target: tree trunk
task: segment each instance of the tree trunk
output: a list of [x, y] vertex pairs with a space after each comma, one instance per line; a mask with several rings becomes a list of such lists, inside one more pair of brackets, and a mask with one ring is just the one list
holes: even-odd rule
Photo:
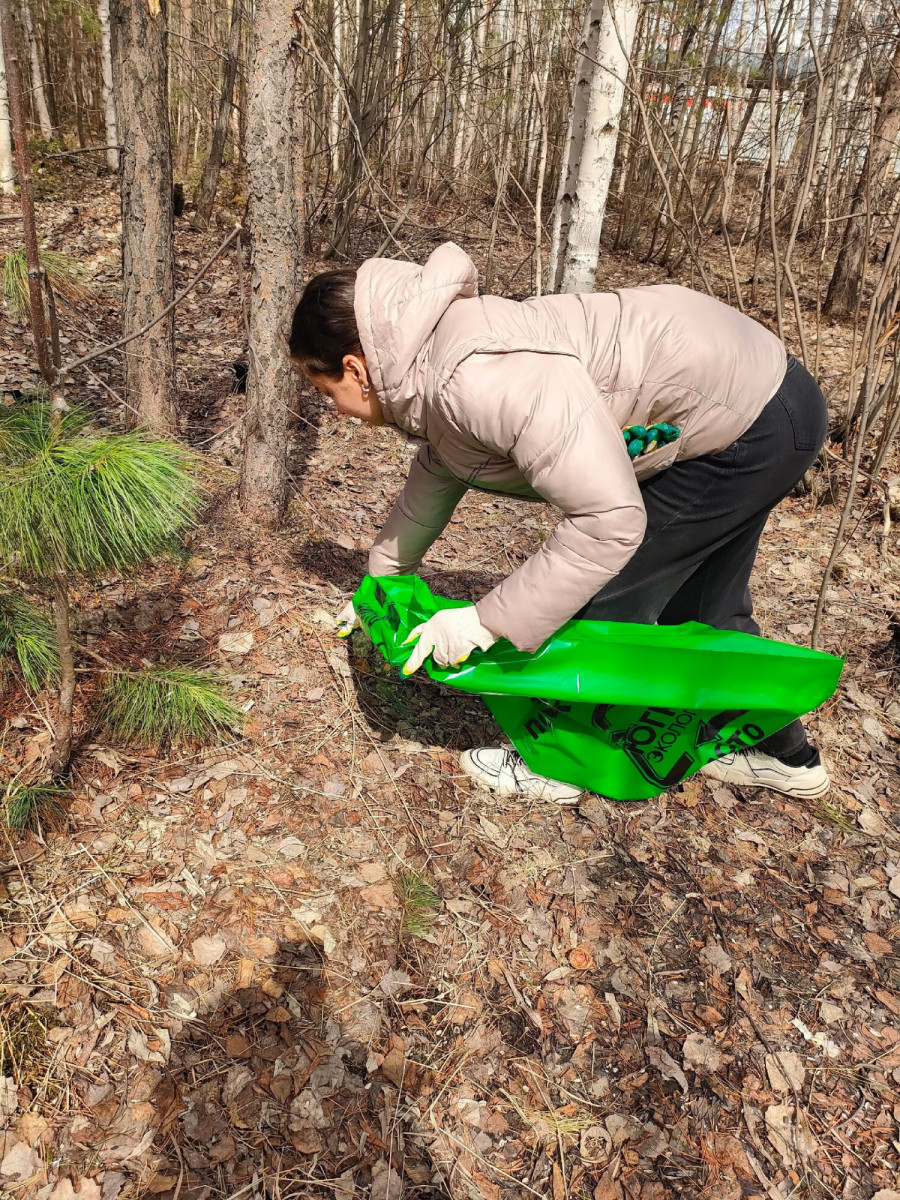
[[241, 32], [241, 0], [232, 0], [230, 29], [223, 70], [222, 90], [209, 154], [196, 195], [194, 224], [199, 230], [208, 228], [216, 192], [230, 120], [235, 80], [237, 71]]
[[85, 109], [82, 86], [83, 65], [81, 51], [81, 28], [77, 10], [73, 7], [70, 12], [70, 34], [71, 38], [69, 58], [73, 106], [75, 114], [76, 126], [79, 148], [84, 149], [88, 145], [87, 132], [85, 124]]
[[607, 0], [603, 9], [596, 65], [591, 80], [576, 187], [571, 209], [571, 220], [563, 260], [562, 291], [593, 290], [599, 256], [600, 238], [615, 157], [620, 119], [630, 58], [640, 6], [639, 0]]
[[101, 27], [101, 62], [103, 107], [104, 111], [107, 167], [115, 173], [119, 169], [118, 126], [114, 97], [110, 17], [110, 0], [99, 0], [98, 9], [98, 17]]
[[565, 252], [571, 221], [571, 212], [577, 186], [592, 79], [595, 71], [602, 18], [606, 0], [591, 0], [587, 7], [576, 59], [575, 76], [566, 139], [566, 159], [561, 169], [558, 195], [552, 224], [548, 287], [551, 292], [558, 292], [562, 283]]
[[32, 85], [32, 96], [35, 110], [44, 140], [49, 142], [53, 138], [54, 130], [47, 105], [46, 92], [38, 47], [28, 0], [22, 0], [21, 9], [25, 40], [29, 51]]
[[75, 687], [75, 676], [68, 593], [65, 579], [57, 576], [52, 580], [53, 596], [52, 607], [57, 646], [60, 661], [59, 702], [53, 750], [50, 761], [50, 771], [55, 778], [66, 772], [71, 757], [73, 737], [73, 707]]
[[179, 44], [180, 56], [174, 71], [176, 82], [178, 121], [178, 136], [175, 151], [175, 168], [180, 178], [186, 174], [192, 158], [192, 146], [197, 130], [194, 103], [194, 70], [195, 48], [193, 37], [193, 0], [182, 0], [179, 17]]
[[55, 408], [55, 397], [57, 374], [50, 356], [47, 335], [42, 287], [42, 270], [39, 258], [36, 219], [31, 186], [31, 176], [23, 95], [22, 75], [11, 0], [0, 0], [0, 32], [6, 55], [6, 74], [10, 120], [19, 184], [23, 232], [27, 265], [30, 318], [37, 361], [43, 378], [50, 389]]
[[276, 524], [283, 515], [287, 499], [287, 451], [289, 410], [296, 391], [296, 379], [284, 347], [284, 335], [297, 294], [301, 246], [295, 175], [301, 168], [301, 150], [296, 144], [296, 59], [292, 49], [294, 0], [259, 0], [254, 21], [254, 49], [249, 86], [246, 158], [248, 178], [251, 282], [249, 317], [249, 368], [240, 495], [243, 511], [258, 520]]
[[[120, 125], [123, 288], [123, 335], [130, 335], [154, 319], [174, 298], [172, 172], [167, 95], [167, 17], [165, 0], [158, 4], [140, 0], [113, 0], [111, 11], [116, 110]], [[125, 353], [126, 420], [132, 425], [143, 424], [160, 433], [174, 431], [177, 419], [174, 397], [174, 313], [128, 344]]]
[[845, 222], [844, 235], [823, 308], [827, 315], [838, 318], [850, 316], [854, 311], [863, 281], [869, 247], [872, 211], [877, 211], [885, 192], [885, 175], [895, 153], [900, 127], [900, 40], [896, 46], [875, 122], [863, 169], [859, 176], [852, 201], [850, 218]]
[[15, 184], [10, 117], [2, 34], [0, 34], [0, 194], [15, 195]]

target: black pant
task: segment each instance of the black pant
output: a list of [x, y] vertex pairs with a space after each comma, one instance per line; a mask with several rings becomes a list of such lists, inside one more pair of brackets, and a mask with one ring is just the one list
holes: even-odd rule
[[[641, 490], [648, 520], [644, 541], [624, 569], [577, 615], [583, 619], [669, 624], [698, 620], [717, 628], [759, 634], [748, 586], [760, 538], [770, 512], [794, 487], [814, 461], [827, 433], [827, 407], [818, 385], [802, 365], [790, 356], [783, 384], [748, 431], [721, 452], [677, 463], [642, 485]], [[777, 757], [793, 756], [807, 746], [806, 732], [799, 720], [760, 743], [760, 749]]]

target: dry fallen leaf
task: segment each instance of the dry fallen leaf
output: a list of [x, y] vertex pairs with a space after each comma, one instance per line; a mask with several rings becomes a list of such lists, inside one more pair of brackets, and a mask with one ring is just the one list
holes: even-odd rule
[[213, 936], [201, 936], [194, 941], [191, 946], [191, 954], [197, 964], [203, 966], [208, 966], [214, 964], [223, 956], [227, 949], [226, 942], [221, 937]]
[[229, 632], [220, 636], [218, 640], [218, 647], [223, 653], [237, 655], [244, 655], [250, 652], [254, 645], [254, 635], [250, 632]]
[[570, 964], [575, 970], [585, 970], [593, 968], [595, 964], [593, 953], [591, 948], [587, 943], [583, 943], [568, 951], [567, 957]]
[[766, 1069], [771, 1087], [777, 1092], [785, 1093], [793, 1090], [798, 1091], [802, 1088], [805, 1078], [805, 1067], [801, 1058], [798, 1054], [788, 1051], [779, 1051], [765, 1056]]
[[723, 1062], [723, 1056], [714, 1043], [699, 1033], [690, 1033], [685, 1040], [683, 1048], [685, 1068], [697, 1071], [704, 1071], [715, 1072], [720, 1068]]
[[655, 1045], [650, 1045], [647, 1051], [648, 1058], [652, 1065], [658, 1069], [664, 1078], [675, 1081], [681, 1088], [683, 1093], [688, 1093], [688, 1081], [684, 1073], [677, 1063], [662, 1047]]
[[250, 1051], [250, 1044], [247, 1038], [240, 1034], [230, 1034], [225, 1041], [225, 1051], [228, 1056], [234, 1058], [240, 1058], [249, 1057]]
[[870, 807], [864, 807], [858, 815], [857, 819], [860, 826], [865, 832], [875, 836], [883, 836], [887, 831], [887, 827], [884, 820], [878, 812]]
[[31, 1147], [21, 1141], [14, 1144], [7, 1152], [0, 1163], [0, 1176], [11, 1182], [24, 1183], [33, 1179], [42, 1173], [43, 1165], [40, 1155]]
[[372, 1170], [372, 1182], [370, 1194], [370, 1200], [401, 1200], [403, 1193], [403, 1180], [384, 1159], [377, 1161]]
[[779, 1153], [787, 1166], [794, 1166], [814, 1154], [817, 1148], [817, 1143], [807, 1127], [802, 1112], [797, 1119], [794, 1103], [770, 1106], [765, 1112], [765, 1119], [769, 1141]]
[[872, 954], [881, 955], [891, 954], [893, 951], [892, 943], [888, 941], [876, 933], [871, 932], [863, 934], [863, 940], [869, 950]]
[[380, 981], [379, 988], [386, 996], [392, 997], [401, 994], [411, 986], [411, 980], [407, 972], [396, 969], [391, 969], [386, 972]]

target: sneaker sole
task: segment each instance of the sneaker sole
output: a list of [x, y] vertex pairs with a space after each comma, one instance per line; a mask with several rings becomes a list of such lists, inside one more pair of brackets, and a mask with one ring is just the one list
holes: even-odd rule
[[502, 798], [521, 797], [532, 799], [543, 800], [554, 803], [560, 806], [572, 806], [577, 805], [585, 794], [583, 790], [578, 792], [570, 797], [560, 798], [547, 794], [547, 789], [542, 787], [538, 788], [513, 786], [490, 782], [485, 772], [463, 754], [459, 760], [459, 764], [463, 771], [478, 784]]
[[703, 774], [720, 782], [740, 787], [764, 788], [786, 796], [801, 799], [813, 799], [823, 796], [830, 790], [831, 782], [827, 775], [809, 783], [806, 787], [795, 784], [780, 783], [775, 777], [751, 776], [744, 772], [734, 770], [714, 760], [701, 769]]

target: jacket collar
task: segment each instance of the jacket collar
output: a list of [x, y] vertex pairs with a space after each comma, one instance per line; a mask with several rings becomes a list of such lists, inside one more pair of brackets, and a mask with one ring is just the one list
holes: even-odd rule
[[434, 251], [423, 266], [391, 259], [372, 258], [365, 261], [358, 270], [355, 292], [355, 308], [360, 338], [372, 382], [387, 421], [417, 436], [427, 437], [424, 398], [424, 382], [427, 375], [429, 343], [435, 327], [454, 300], [477, 296], [477, 271], [470, 257], [454, 243], [445, 243]]

